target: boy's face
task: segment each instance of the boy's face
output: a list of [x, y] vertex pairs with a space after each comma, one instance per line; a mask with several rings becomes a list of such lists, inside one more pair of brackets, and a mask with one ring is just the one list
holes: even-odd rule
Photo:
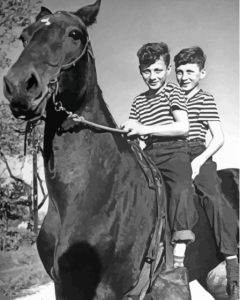
[[180, 86], [186, 93], [187, 94], [200, 84], [200, 80], [204, 78], [206, 73], [205, 69], [200, 70], [198, 64], [192, 63], [194, 64], [191, 63], [187, 64], [181, 65], [176, 68], [176, 77], [178, 82]]
[[156, 62], [145, 68], [140, 66], [140, 72], [145, 82], [150, 90], [157, 90], [163, 86], [166, 81], [167, 76], [169, 75], [171, 70], [171, 65], [167, 66], [161, 56], [160, 59], [156, 61]]

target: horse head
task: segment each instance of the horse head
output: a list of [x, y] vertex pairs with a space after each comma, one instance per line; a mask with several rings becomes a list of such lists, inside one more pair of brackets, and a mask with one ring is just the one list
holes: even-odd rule
[[[86, 6], [73, 13], [60, 11], [53, 13], [45, 7], [41, 7], [41, 11], [36, 17], [35, 22], [24, 29], [20, 36], [24, 48], [15, 64], [11, 67], [4, 79], [4, 91], [5, 97], [9, 100], [11, 110], [15, 117], [25, 120], [34, 120], [38, 119], [44, 115], [47, 102], [52, 97], [54, 101], [56, 96], [62, 95], [69, 99], [69, 94], [79, 93], [84, 94], [84, 76], [80, 77], [77, 84], [72, 79], [73, 66], [78, 63], [83, 65], [88, 55], [92, 55], [91, 48], [87, 31], [87, 27], [93, 24], [99, 11], [101, 0], [97, 0], [94, 4]], [[74, 103], [65, 103], [67, 107], [74, 107]], [[66, 81], [71, 84], [62, 84]], [[74, 84], [79, 85], [74, 88]]]

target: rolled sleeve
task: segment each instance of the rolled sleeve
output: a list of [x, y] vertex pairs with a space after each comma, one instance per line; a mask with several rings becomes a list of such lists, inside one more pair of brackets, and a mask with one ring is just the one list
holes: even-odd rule
[[198, 121], [220, 121], [220, 120], [217, 108], [216, 103], [213, 96], [211, 95], [207, 95], [202, 103], [202, 105], [198, 119], [200, 120]]

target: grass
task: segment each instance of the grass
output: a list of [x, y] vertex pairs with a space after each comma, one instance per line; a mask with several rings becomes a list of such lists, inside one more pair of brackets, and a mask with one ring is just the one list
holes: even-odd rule
[[24, 246], [20, 247], [18, 251], [0, 252], [0, 295], [9, 296], [12, 300], [16, 297], [23, 296], [22, 291], [35, 285], [38, 285], [46, 283], [50, 281], [50, 279], [43, 266], [41, 262], [37, 252], [36, 245], [31, 246]]

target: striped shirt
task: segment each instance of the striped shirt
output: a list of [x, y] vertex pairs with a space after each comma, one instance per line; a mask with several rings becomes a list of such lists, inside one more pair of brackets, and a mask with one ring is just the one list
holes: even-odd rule
[[188, 115], [190, 127], [188, 139], [190, 141], [194, 139], [198, 138], [205, 142], [207, 132], [209, 128], [208, 121], [220, 121], [214, 97], [210, 94], [200, 89], [198, 92], [187, 101]]
[[161, 124], [161, 125], [173, 123], [174, 121], [172, 112], [177, 109], [187, 111], [186, 101], [184, 92], [176, 84], [172, 83], [166, 83], [163, 87], [154, 94], [148, 91], [137, 96], [134, 100], [131, 108], [130, 113], [129, 119], [137, 120], [144, 125], [150, 125]]

